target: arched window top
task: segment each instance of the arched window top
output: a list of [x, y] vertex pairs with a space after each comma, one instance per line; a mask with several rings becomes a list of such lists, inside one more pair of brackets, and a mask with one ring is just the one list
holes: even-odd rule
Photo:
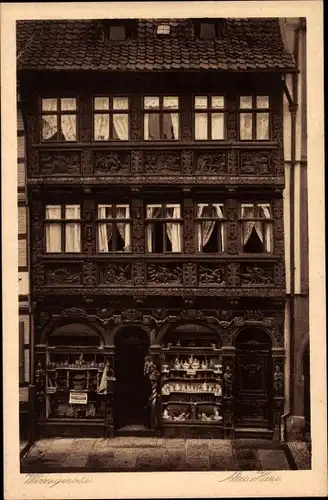
[[179, 345], [183, 347], [221, 347], [222, 342], [219, 336], [210, 328], [205, 325], [203, 325], [192, 323], [187, 323], [185, 324], [181, 324], [175, 327], [172, 331], [167, 333], [163, 339], [162, 344], [165, 346], [169, 344], [173, 346]]
[[50, 334], [47, 338], [47, 345], [50, 347], [57, 347], [61, 346], [66, 347], [100, 347], [103, 343], [102, 339], [98, 333], [89, 326], [83, 324], [75, 323], [60, 326]]
[[266, 332], [260, 328], [247, 327], [240, 331], [235, 340], [236, 347], [241, 344], [245, 345], [246, 344], [250, 346], [254, 345], [263, 346], [263, 345], [271, 347], [272, 343], [270, 336]]

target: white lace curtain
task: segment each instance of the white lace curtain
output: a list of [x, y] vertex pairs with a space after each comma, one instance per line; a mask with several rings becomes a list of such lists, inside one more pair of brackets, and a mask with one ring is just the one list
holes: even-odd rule
[[[113, 222], [100, 222], [98, 228], [98, 238], [99, 252], [108, 252], [113, 235]], [[116, 222], [116, 226], [120, 236], [124, 242], [124, 246], [122, 251], [131, 251], [131, 243], [130, 224], [127, 222]], [[128, 211], [128, 207], [122, 207], [116, 206], [116, 219], [126, 219], [129, 215]], [[108, 211], [110, 207], [104, 206], [98, 206], [98, 219], [104, 219], [109, 218]]]
[[[181, 228], [180, 223], [170, 222], [166, 222], [166, 233], [171, 243], [172, 252], [181, 252]], [[150, 222], [147, 226], [147, 248], [149, 252], [153, 251], [155, 240], [155, 232], [154, 227]], [[151, 206], [147, 205], [146, 214], [147, 219], [155, 219], [161, 216], [161, 206]], [[176, 219], [180, 218], [180, 206], [166, 206], [166, 217], [172, 219]]]
[[[128, 113], [115, 113], [115, 110], [119, 111], [128, 110], [128, 101], [126, 97], [120, 98], [115, 97], [113, 100], [113, 112], [112, 116], [113, 134], [113, 139], [128, 140]], [[109, 97], [100, 98], [98, 97], [95, 102], [97, 111], [104, 111], [104, 113], [95, 114], [94, 132], [96, 140], [109, 140]], [[108, 113], [105, 112], [107, 109]]]
[[224, 137], [224, 113], [212, 113], [210, 114], [197, 112], [195, 115], [195, 140], [204, 140], [209, 139], [208, 134], [208, 123], [209, 115], [211, 120], [211, 135], [210, 139], [215, 140], [222, 140]]
[[[59, 222], [58, 224], [54, 223], [47, 223], [45, 227], [46, 237], [46, 252], [61, 252], [61, 225]], [[53, 219], [54, 220], [61, 220], [61, 206], [56, 206], [48, 205], [46, 208], [46, 219], [49, 220]]]
[[[61, 104], [61, 108], [60, 125], [63, 138], [68, 141], [76, 141], [76, 113], [69, 114], [65, 114], [65, 111], [76, 112], [76, 98], [64, 98], [60, 100]], [[53, 138], [57, 133], [57, 115], [46, 114], [42, 118], [42, 136], [45, 140]], [[48, 112], [57, 111], [57, 99], [42, 99], [42, 111]]]
[[[208, 242], [213, 232], [217, 220], [205, 220], [199, 222], [197, 227], [198, 235], [198, 251], [201, 252], [204, 247]], [[224, 217], [221, 207], [217, 204], [212, 204], [212, 213], [210, 213], [210, 208], [208, 204], [198, 204], [197, 211], [197, 218], [200, 219], [203, 217], [215, 217], [218, 219], [223, 219]], [[224, 227], [222, 223], [220, 225], [220, 230], [221, 246], [223, 252], [224, 250]]]
[[[46, 234], [46, 252], [62, 252], [62, 242], [61, 237], [62, 233], [61, 228], [61, 223], [51, 222], [51, 220], [61, 220], [61, 206], [53, 205], [48, 205], [46, 208], [46, 215], [47, 223], [45, 228]], [[65, 225], [65, 252], [81, 252], [81, 228], [79, 222], [67, 222]], [[65, 219], [80, 220], [80, 205], [65, 205]]]
[[[261, 243], [265, 243], [265, 250], [270, 253], [271, 249], [271, 224], [268, 223], [264, 224], [260, 221], [244, 221], [243, 224], [244, 231], [243, 232], [243, 244], [246, 245], [254, 229]], [[241, 208], [241, 217], [246, 219], [250, 218], [254, 218], [255, 214], [254, 205], [243, 205]], [[260, 216], [264, 219], [270, 219], [271, 217], [270, 204], [262, 204], [258, 206], [261, 211]], [[263, 225], [264, 227], [264, 234], [263, 231]]]
[[[155, 112], [153, 113], [145, 113], [144, 118], [144, 140], [168, 139], [173, 139], [177, 140], [179, 137], [179, 114], [173, 111], [174, 109], [178, 109], [179, 101], [177, 97], [173, 96], [171, 97], [167, 96], [163, 98], [163, 109], [168, 111], [162, 114], [163, 126], [163, 137], [160, 137], [160, 114]], [[145, 97], [144, 104], [145, 109], [159, 110], [159, 97]], [[172, 112], [168, 112], [171, 108]]]
[[[80, 252], [81, 242], [81, 228], [80, 223], [73, 222], [65, 223], [65, 248], [66, 252]], [[66, 205], [65, 210], [65, 219], [71, 219], [75, 220], [80, 219], [80, 206], [76, 205]]]

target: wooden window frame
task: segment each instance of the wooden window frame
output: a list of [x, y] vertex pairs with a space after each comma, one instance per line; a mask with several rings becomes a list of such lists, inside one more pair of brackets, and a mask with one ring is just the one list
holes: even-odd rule
[[[244, 235], [243, 224], [245, 222], [261, 222], [262, 227], [263, 235], [265, 234], [265, 225], [269, 224], [271, 228], [271, 239], [272, 249], [269, 251], [265, 250], [262, 252], [256, 252], [256, 256], [262, 254], [270, 255], [274, 253], [274, 225], [273, 210], [273, 206], [272, 202], [261, 201], [259, 202], [240, 202], [239, 207], [239, 216], [240, 234], [240, 238], [242, 253], [250, 254], [248, 252], [244, 252], [243, 233]], [[254, 208], [255, 217], [242, 217], [241, 211], [243, 205], [252, 205]], [[262, 205], [268, 205], [270, 208], [271, 217], [269, 218], [260, 217], [255, 214], [258, 214], [260, 209], [258, 208]], [[266, 242], [265, 238], [263, 244], [265, 249]]]
[[[80, 203], [66, 203], [64, 204], [56, 203], [45, 205], [44, 213], [48, 205], [61, 206], [61, 219], [47, 219], [45, 212], [44, 219], [44, 223], [43, 227], [44, 233], [44, 252], [47, 254], [78, 254], [82, 253], [83, 233], [83, 222], [81, 216], [82, 211], [82, 207]], [[61, 224], [61, 252], [46, 252], [46, 226], [52, 224]], [[66, 233], [65, 228], [67, 223], [76, 223], [80, 224], [80, 252], [66, 252]], [[66, 206], [71, 206], [71, 205], [80, 207], [80, 219], [71, 219], [65, 218], [65, 210]]]
[[[92, 100], [92, 138], [93, 142], [98, 143], [113, 142], [122, 143], [126, 143], [131, 140], [131, 110], [130, 95], [93, 95]], [[128, 115], [128, 138], [123, 140], [117, 139], [113, 139], [113, 115], [117, 115], [124, 114]], [[104, 140], [95, 138], [95, 115], [109, 115], [109, 139]], [[109, 109], [103, 110], [95, 110], [95, 98], [109, 98]], [[128, 109], [113, 109], [113, 98], [123, 98], [127, 99], [128, 105]]]
[[[196, 253], [203, 255], [210, 254], [210, 252], [198, 251], [198, 226], [201, 222], [206, 221], [220, 221], [220, 226], [223, 225], [223, 231], [224, 235], [223, 248], [226, 248], [227, 242], [226, 227], [226, 223], [227, 219], [225, 215], [225, 207], [224, 203], [208, 202], [197, 202], [195, 205], [195, 222], [196, 232], [195, 236], [196, 242]], [[197, 213], [198, 211], [198, 205], [201, 204], [208, 205], [211, 209], [215, 205], [219, 205], [221, 208], [224, 216], [223, 218], [211, 216], [212, 217], [198, 217]], [[226, 253], [226, 250], [221, 250], [213, 253], [216, 255]]]
[[[63, 95], [59, 97], [57, 96], [50, 96], [44, 95], [39, 98], [39, 125], [40, 141], [45, 144], [54, 144], [59, 143], [64, 144], [68, 143], [73, 144], [77, 143], [79, 140], [79, 100], [77, 96], [73, 96]], [[63, 140], [58, 138], [59, 131], [61, 130], [61, 115], [75, 115], [76, 119], [76, 128], [75, 132], [76, 138], [75, 140]], [[51, 116], [55, 115], [57, 119], [57, 132], [56, 130], [57, 139], [52, 140], [44, 139], [43, 136], [43, 125], [42, 120], [43, 116]], [[52, 99], [56, 100], [57, 104], [56, 110], [52, 111], [43, 111], [42, 106], [42, 101], [46, 99]], [[76, 107], [75, 110], [61, 110], [61, 99], [75, 99], [76, 103]]]
[[[127, 203], [97, 203], [97, 216], [96, 220], [97, 234], [96, 242], [98, 254], [130, 254], [132, 251], [132, 227], [131, 208], [131, 204]], [[113, 242], [113, 247], [114, 249], [107, 252], [101, 252], [99, 249], [99, 225], [102, 223], [107, 223], [112, 225], [115, 229], [112, 234]], [[131, 251], [115, 250], [118, 229], [117, 227], [117, 223], [124, 223], [129, 225], [130, 238], [131, 244]], [[98, 218], [98, 208], [103, 205], [109, 205], [112, 207], [113, 217], [109, 218]], [[122, 218], [116, 217], [116, 212], [117, 206], [125, 206], [129, 208], [129, 218]]]
[[[271, 97], [269, 94], [259, 93], [248, 93], [247, 92], [238, 95], [238, 101], [237, 105], [238, 117], [237, 128], [238, 126], [238, 139], [243, 142], [248, 142], [252, 141], [261, 142], [270, 141], [272, 137], [272, 106]], [[257, 114], [267, 113], [269, 116], [268, 131], [269, 129], [269, 137], [266, 139], [257, 139], [256, 135], [257, 123]], [[240, 118], [243, 113], [252, 114], [252, 139], [242, 139], [241, 136]], [[252, 97], [252, 108], [240, 108], [240, 97]], [[256, 99], [259, 97], [267, 97], [270, 105], [266, 108], [259, 108], [256, 104]]]
[[[163, 216], [168, 205], [176, 205], [180, 207], [180, 217], [178, 218], [159, 217], [153, 218], [148, 218], [146, 213], [145, 220], [145, 234], [146, 246], [145, 244], [146, 253], [151, 255], [158, 254], [171, 254], [178, 255], [182, 253], [183, 245], [183, 235], [181, 230], [180, 233], [180, 252], [173, 252], [166, 249], [166, 223], [179, 223], [181, 228], [183, 224], [183, 219], [181, 215], [182, 211], [182, 204], [180, 203], [169, 202], [161, 203], [149, 203], [149, 201], [146, 205], [146, 211], [148, 206], [152, 206], [161, 207], [161, 211]], [[153, 221], [162, 223], [163, 252], [152, 252], [148, 250], [147, 239], [147, 233], [148, 227]]]
[[[162, 95], [154, 94], [143, 94], [142, 97], [142, 140], [147, 143], [156, 142], [163, 142], [176, 143], [181, 141], [181, 96], [177, 94], [160, 94]], [[167, 139], [163, 138], [163, 114], [178, 114], [178, 139]], [[146, 114], [159, 114], [160, 139], [145, 139], [145, 135], [144, 118]], [[178, 108], [163, 108], [163, 104], [164, 98], [166, 98], [175, 97], [178, 99]], [[151, 98], [151, 97], [159, 99], [159, 108], [145, 108], [145, 98]]]
[[[226, 94], [222, 93], [205, 93], [201, 94], [193, 94], [193, 120], [192, 124], [193, 130], [193, 140], [200, 143], [208, 141], [213, 142], [217, 141], [222, 142], [227, 140], [227, 113], [228, 111]], [[224, 137], [221, 139], [212, 139], [212, 114], [216, 113], [222, 113], [224, 118]], [[207, 114], [207, 139], [196, 139], [196, 114]], [[213, 97], [223, 97], [224, 101], [224, 107], [220, 108], [213, 108], [212, 106], [208, 106], [209, 102], [211, 105]], [[207, 97], [207, 108], [196, 108], [196, 97]]]

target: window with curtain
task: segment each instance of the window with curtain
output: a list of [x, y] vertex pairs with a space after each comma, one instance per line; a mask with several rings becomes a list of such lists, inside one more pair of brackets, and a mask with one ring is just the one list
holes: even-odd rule
[[239, 96], [239, 136], [240, 140], [270, 140], [270, 113], [271, 113], [269, 100], [269, 96], [263, 95], [248, 95], [248, 96]]
[[81, 252], [81, 212], [80, 205], [70, 205], [47, 205], [45, 208], [45, 240], [46, 252], [51, 253], [58, 253], [62, 252], [71, 253]]
[[143, 98], [144, 124], [144, 140], [179, 140], [179, 97], [175, 96], [148, 96]]
[[98, 205], [98, 252], [104, 253], [109, 252], [131, 252], [131, 228], [130, 209], [129, 205], [121, 204], [113, 204], [109, 205]]
[[195, 140], [225, 140], [225, 118], [226, 110], [225, 97], [217, 95], [208, 96], [195, 96], [194, 101], [194, 134]]
[[242, 228], [241, 235], [243, 252], [248, 253], [269, 253], [273, 251], [273, 230], [272, 209], [270, 203], [245, 203], [240, 206], [241, 229]]
[[148, 204], [146, 207], [146, 239], [147, 251], [152, 253], [181, 252], [181, 226], [182, 222], [181, 215], [181, 208], [180, 204]]
[[209, 253], [225, 252], [225, 230], [224, 221], [223, 204], [213, 203], [199, 203], [196, 208], [197, 210], [196, 218], [197, 236], [197, 246], [198, 252]]
[[68, 141], [73, 142], [77, 140], [77, 111], [76, 98], [41, 98], [41, 136], [43, 141]]
[[94, 140], [99, 141], [107, 141], [111, 140], [116, 141], [127, 141], [129, 138], [129, 101], [127, 97], [94, 97]]

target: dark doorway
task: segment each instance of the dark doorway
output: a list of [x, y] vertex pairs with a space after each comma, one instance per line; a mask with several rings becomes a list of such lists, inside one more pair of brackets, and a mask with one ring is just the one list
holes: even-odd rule
[[305, 436], [310, 439], [310, 415], [311, 411], [310, 400], [310, 360], [309, 345], [307, 345], [303, 355], [303, 371], [304, 393], [304, 408], [305, 428], [304, 426]]
[[272, 370], [271, 347], [271, 340], [267, 334], [260, 329], [256, 329], [247, 328], [238, 335], [236, 342], [236, 372], [235, 387], [236, 409], [236, 426], [241, 427], [251, 427], [272, 429]]
[[148, 355], [149, 347], [149, 339], [147, 334], [141, 329], [135, 327], [131, 327], [119, 333], [115, 339], [115, 372], [116, 382], [114, 412], [115, 427], [120, 428], [126, 426], [148, 426], [149, 417], [148, 402], [150, 387], [149, 380], [144, 374], [144, 358]]

